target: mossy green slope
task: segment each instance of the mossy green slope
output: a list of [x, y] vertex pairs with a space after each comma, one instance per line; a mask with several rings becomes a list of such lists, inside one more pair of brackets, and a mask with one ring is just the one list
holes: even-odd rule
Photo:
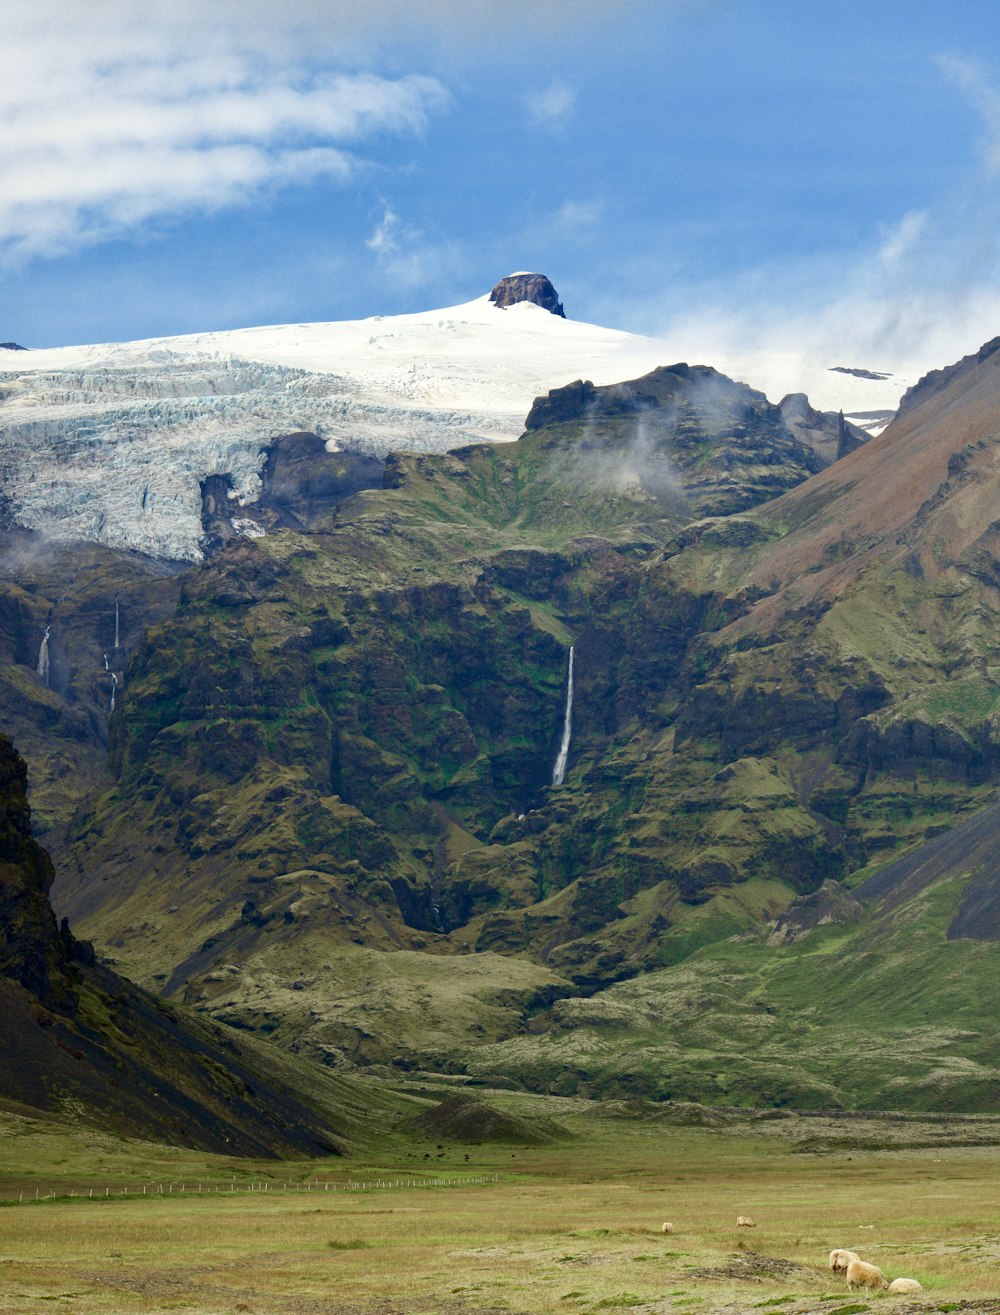
[[[986, 434], [1000, 417], [999, 369], [990, 356], [972, 362], [876, 441], [817, 475], [762, 398], [710, 372], [667, 370], [616, 391], [574, 386], [539, 403], [519, 444], [391, 460], [385, 489], [361, 492], [322, 535], [280, 534], [232, 547], [184, 580], [177, 615], [150, 635], [130, 668], [127, 698], [112, 724], [113, 788], [80, 810], [73, 825], [60, 904], [143, 981], [332, 1058], [491, 1064], [546, 1084], [552, 1076], [538, 1055], [585, 1043], [576, 1009], [600, 1009], [633, 992], [678, 990], [684, 1009], [661, 1014], [669, 1053], [690, 1052], [682, 1094], [776, 1100], [922, 1103], [919, 1083], [872, 1087], [841, 1075], [850, 1062], [833, 1047], [804, 1080], [787, 1076], [789, 1018], [811, 1007], [804, 949], [730, 942], [832, 879], [860, 881], [893, 852], [921, 842], [988, 800], [997, 780], [998, 606], [992, 513], [1000, 472]], [[573, 739], [566, 783], [549, 786], [562, 723], [568, 644], [576, 645]], [[795, 1004], [774, 1028], [741, 1006], [746, 990], [782, 977]], [[853, 931], [843, 950], [844, 979], [898, 953], [886, 928], [870, 958]], [[621, 1072], [628, 1047], [601, 1023], [595, 1044]], [[543, 1010], [556, 996], [600, 992], [586, 1004], [560, 1000], [543, 1041], [517, 1028], [549, 1025]], [[934, 1096], [957, 1106], [983, 1098], [976, 1083]], [[398, 982], [419, 990], [426, 1012], [401, 1010]], [[443, 963], [456, 989], [448, 1001], [437, 992]], [[560, 1041], [559, 1010], [574, 1023]], [[929, 1004], [932, 1031], [947, 1020]]]
[[[691, 1099], [723, 1105], [765, 1105], [817, 1108], [1000, 1111], [1000, 1047], [993, 1022], [1000, 1006], [996, 943], [954, 938], [950, 929], [980, 863], [950, 855], [920, 889], [902, 894], [877, 889], [864, 899], [857, 918], [813, 927], [786, 945], [772, 932], [749, 933], [696, 950], [684, 962], [616, 985], [588, 999], [561, 1000], [534, 1018], [530, 1032], [500, 1044], [479, 1048], [468, 1056], [470, 1072], [511, 1074], [535, 1087], [561, 1094], [636, 1095], [658, 1099]], [[993, 818], [988, 844], [995, 845], [997, 823]]]

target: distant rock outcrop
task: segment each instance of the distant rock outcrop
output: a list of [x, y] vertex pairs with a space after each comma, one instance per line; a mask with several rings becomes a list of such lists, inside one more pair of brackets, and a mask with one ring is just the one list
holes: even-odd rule
[[27, 349], [21, 345], [14, 342], [4, 342], [0, 344], [0, 350], [21, 351], [26, 351]]
[[795, 901], [773, 924], [767, 939], [769, 945], [783, 945], [802, 940], [818, 927], [857, 923], [862, 916], [863, 906], [860, 900], [838, 881], [827, 878], [819, 889]]
[[502, 309], [521, 302], [529, 302], [539, 306], [557, 316], [565, 318], [564, 308], [553, 285], [544, 274], [520, 272], [502, 278], [490, 293], [490, 301]]
[[804, 393], [793, 393], [785, 396], [778, 405], [787, 426], [799, 441], [812, 448], [826, 465], [831, 464], [864, 444], [868, 439], [868, 434], [845, 419], [843, 413], [821, 412], [812, 407]]

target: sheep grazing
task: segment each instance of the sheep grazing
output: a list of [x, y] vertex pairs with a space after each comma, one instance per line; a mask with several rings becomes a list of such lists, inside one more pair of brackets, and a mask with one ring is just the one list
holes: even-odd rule
[[671, 1234], [674, 1230], [674, 1225], [670, 1222], [664, 1222], [661, 1226], [661, 1232], [665, 1234]]
[[888, 1290], [890, 1294], [910, 1294], [922, 1291], [922, 1286], [919, 1281], [911, 1278], [901, 1277], [892, 1281], [889, 1285]]
[[847, 1265], [846, 1276], [848, 1289], [853, 1290], [855, 1286], [863, 1287], [877, 1290], [885, 1289], [888, 1285], [885, 1275], [879, 1267], [859, 1259], [854, 1259]]
[[845, 1249], [835, 1249], [830, 1252], [829, 1261], [829, 1267], [834, 1274], [840, 1275], [845, 1273], [850, 1262], [859, 1259], [858, 1255], [853, 1251]]
[[753, 1219], [748, 1216], [741, 1215], [736, 1219], [736, 1227], [754, 1228], [756, 1225]]

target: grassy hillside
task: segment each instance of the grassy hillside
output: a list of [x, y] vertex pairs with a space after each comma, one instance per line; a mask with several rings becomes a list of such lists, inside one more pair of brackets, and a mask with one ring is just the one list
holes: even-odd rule
[[[963, 364], [880, 437], [824, 470], [762, 397], [703, 368], [675, 367], [613, 390], [573, 384], [537, 404], [520, 443], [389, 461], [384, 489], [361, 491], [312, 534], [285, 532], [233, 545], [181, 581], [177, 611], [136, 649], [110, 730], [112, 785], [79, 807], [60, 847], [59, 908], [144, 984], [329, 1061], [477, 1069], [548, 1088], [624, 1086], [729, 1101], [992, 1109], [991, 989], [924, 994], [919, 1013], [904, 1008], [910, 975], [947, 982], [955, 955], [971, 981], [987, 975], [993, 890], [967, 867], [941, 875], [948, 919], [926, 893], [908, 903], [918, 936], [872, 906], [842, 940], [765, 945], [758, 934], [830, 881], [856, 886], [894, 855], [923, 843], [991, 800], [1000, 766], [999, 544], [993, 519], [1000, 469], [988, 435], [1000, 420], [1000, 368], [991, 354]], [[876, 1012], [859, 1011], [895, 1055], [859, 1071], [838, 1040], [852, 980]], [[573, 733], [565, 784], [550, 784], [564, 716], [568, 646], [575, 654]], [[958, 949], [947, 937], [970, 879], [977, 889]]]

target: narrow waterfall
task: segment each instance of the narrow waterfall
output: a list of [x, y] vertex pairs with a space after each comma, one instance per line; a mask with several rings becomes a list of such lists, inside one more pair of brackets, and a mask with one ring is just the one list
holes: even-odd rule
[[103, 657], [104, 663], [104, 667], [106, 672], [110, 671], [109, 659], [107, 653], [104, 653]]
[[559, 752], [554, 766], [552, 781], [553, 786], [561, 786], [564, 782], [572, 731], [573, 679], [574, 665], [574, 648], [571, 644], [569, 651], [568, 662], [567, 689], [563, 732]]
[[112, 689], [110, 701], [110, 707], [109, 711], [113, 713], [115, 709], [115, 705], [116, 693], [118, 685], [118, 680], [117, 675], [111, 671]]
[[49, 684], [50, 665], [49, 662], [49, 644], [50, 626], [46, 625], [40, 646], [37, 663], [37, 673], [47, 687]]
[[115, 602], [115, 626], [114, 649], [118, 649], [120, 645], [119, 640], [120, 636], [119, 621], [119, 603], [116, 595]]

